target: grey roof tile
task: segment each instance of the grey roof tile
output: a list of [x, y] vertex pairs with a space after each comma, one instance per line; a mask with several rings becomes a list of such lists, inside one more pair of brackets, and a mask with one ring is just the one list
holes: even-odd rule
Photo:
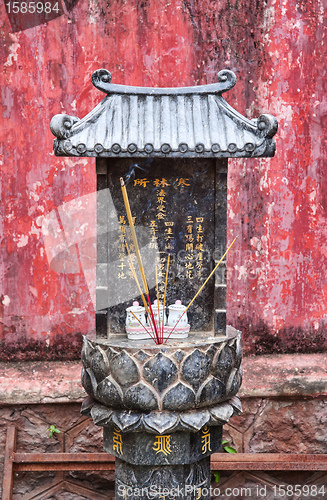
[[230, 71], [226, 70], [218, 73], [218, 83], [194, 87], [174, 88], [159, 88], [133, 87], [110, 84], [111, 74], [105, 70], [97, 70], [92, 76], [93, 84], [107, 95], [91, 112], [82, 119], [62, 114], [54, 116], [50, 125], [52, 131], [55, 136], [54, 145], [55, 154], [59, 156], [142, 157], [154, 156], [167, 157], [250, 157], [273, 156], [275, 151], [275, 142], [272, 138], [277, 130], [277, 120], [269, 115], [261, 115], [258, 119], [250, 120], [235, 111], [223, 98], [221, 94], [232, 87], [236, 81], [236, 76]]

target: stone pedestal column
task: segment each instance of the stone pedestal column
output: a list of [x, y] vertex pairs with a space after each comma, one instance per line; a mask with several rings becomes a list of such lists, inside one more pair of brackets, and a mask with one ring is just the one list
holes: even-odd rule
[[169, 341], [167, 345], [155, 345], [149, 341], [128, 343], [126, 339], [89, 341], [85, 339], [82, 357], [84, 365], [82, 379], [84, 387], [90, 396], [83, 403], [82, 413], [91, 416], [96, 424], [104, 427], [104, 450], [116, 456], [116, 499], [174, 498], [179, 496], [190, 499], [209, 499], [210, 473], [210, 455], [221, 449], [222, 427], [230, 417], [242, 411], [236, 394], [241, 383], [241, 354], [240, 333], [232, 330], [229, 337], [204, 338], [199, 335], [192, 335], [182, 344]]

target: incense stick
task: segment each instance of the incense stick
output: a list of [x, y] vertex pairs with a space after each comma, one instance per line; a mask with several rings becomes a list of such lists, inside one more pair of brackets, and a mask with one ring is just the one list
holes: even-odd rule
[[156, 282], [156, 287], [157, 299], [158, 317], [158, 322], [159, 322], [158, 326], [159, 332], [160, 334], [160, 309], [159, 296], [158, 281], [157, 266], [155, 266]]
[[163, 311], [162, 329], [161, 336], [161, 340], [163, 344], [164, 334], [164, 322], [165, 308], [166, 296], [167, 286], [168, 274], [170, 259], [170, 254], [168, 254], [168, 258], [166, 272], [165, 287], [164, 292]]
[[157, 340], [157, 343], [159, 343], [159, 337], [156, 324], [155, 322], [149, 295], [149, 291], [145, 275], [142, 261], [138, 243], [134, 225], [128, 197], [126, 187], [123, 178], [120, 178], [121, 188], [127, 215], [131, 231], [132, 237], [134, 243], [136, 256], [137, 258], [140, 271], [144, 287], [145, 293], [147, 297], [150, 313]]
[[197, 297], [200, 293], [206, 284], [215, 272], [218, 267], [227, 254], [234, 243], [238, 237], [237, 235], [229, 246], [224, 254], [219, 261], [203, 284], [193, 298], [182, 314], [178, 320], [170, 333], [167, 337], [166, 342], [165, 340], [165, 344], [175, 329], [181, 319], [187, 311]]
[[131, 211], [129, 201], [125, 184], [123, 178], [120, 178], [121, 187], [124, 200], [125, 206], [130, 227], [133, 241], [135, 247], [135, 251], [139, 266], [144, 287], [145, 295], [149, 293], [148, 287], [145, 275], [142, 261], [136, 234]]
[[[129, 255], [130, 260], [129, 265], [135, 281], [139, 289], [143, 303], [144, 307], [149, 319], [149, 323], [153, 337], [151, 334], [151, 336], [155, 341], [156, 343], [155, 336], [155, 332], [153, 328], [151, 320], [150, 313], [147, 303], [141, 289], [136, 273], [131, 257], [130, 252]], [[129, 252], [127, 242], [126, 243], [125, 241], [128, 252]]]
[[126, 240], [125, 239], [125, 243], [129, 258], [129, 265], [134, 278], [139, 289], [143, 304], [147, 313], [148, 313], [148, 306], [147, 304], [144, 296], [139, 283], [131, 256], [128, 245]]

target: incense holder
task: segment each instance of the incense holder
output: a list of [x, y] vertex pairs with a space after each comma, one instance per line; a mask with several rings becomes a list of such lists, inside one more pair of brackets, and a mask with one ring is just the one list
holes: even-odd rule
[[[188, 323], [188, 319], [186, 311], [186, 307], [179, 299], [173, 304], [168, 307], [168, 318], [167, 320], [166, 309], [163, 305], [155, 300], [152, 306], [154, 320], [158, 329], [163, 335], [163, 340], [170, 339], [183, 339], [187, 338], [190, 330], [190, 326]], [[128, 340], [148, 340], [151, 336], [151, 327], [149, 318], [145, 318], [145, 308], [140, 306], [136, 300], [131, 307], [126, 308], [126, 324], [125, 326]]]
[[181, 343], [172, 338], [165, 344], [155, 345], [151, 339], [135, 341], [132, 346], [126, 338], [91, 341], [85, 338], [82, 354], [83, 367], [82, 382], [87, 393], [96, 401], [108, 407], [130, 410], [149, 411], [159, 410], [178, 411], [207, 407], [226, 401], [236, 394], [241, 384], [242, 377], [241, 360], [242, 354], [240, 333], [231, 328], [227, 337], [204, 337], [199, 334], [191, 334], [187, 340]]

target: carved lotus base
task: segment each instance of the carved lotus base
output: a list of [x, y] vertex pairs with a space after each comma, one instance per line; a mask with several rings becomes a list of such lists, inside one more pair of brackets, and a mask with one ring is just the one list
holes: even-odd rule
[[160, 410], [181, 412], [186, 410], [209, 407], [230, 399], [236, 394], [241, 384], [242, 375], [241, 364], [242, 353], [241, 344], [241, 334], [234, 329], [230, 329], [228, 337], [212, 337], [206, 338], [198, 334], [191, 334], [184, 342], [171, 340], [165, 345], [155, 345], [152, 340], [135, 341], [132, 345], [126, 338], [115, 340], [101, 340], [91, 341], [85, 338], [82, 354], [83, 367], [82, 382], [87, 393], [96, 401], [111, 409], [137, 410], [142, 412]]
[[157, 411], [143, 412], [132, 410], [125, 410], [109, 408], [96, 402], [90, 397], [86, 398], [83, 403], [81, 413], [91, 417], [96, 425], [112, 428], [114, 427], [122, 432], [139, 432], [143, 437], [143, 432], [154, 434], [163, 434], [180, 431], [198, 432], [205, 426], [215, 427], [225, 425], [233, 415], [237, 415], [241, 413], [241, 403], [238, 397], [234, 396], [228, 401], [203, 409], [198, 409], [188, 410], [180, 412], [176, 411]]

